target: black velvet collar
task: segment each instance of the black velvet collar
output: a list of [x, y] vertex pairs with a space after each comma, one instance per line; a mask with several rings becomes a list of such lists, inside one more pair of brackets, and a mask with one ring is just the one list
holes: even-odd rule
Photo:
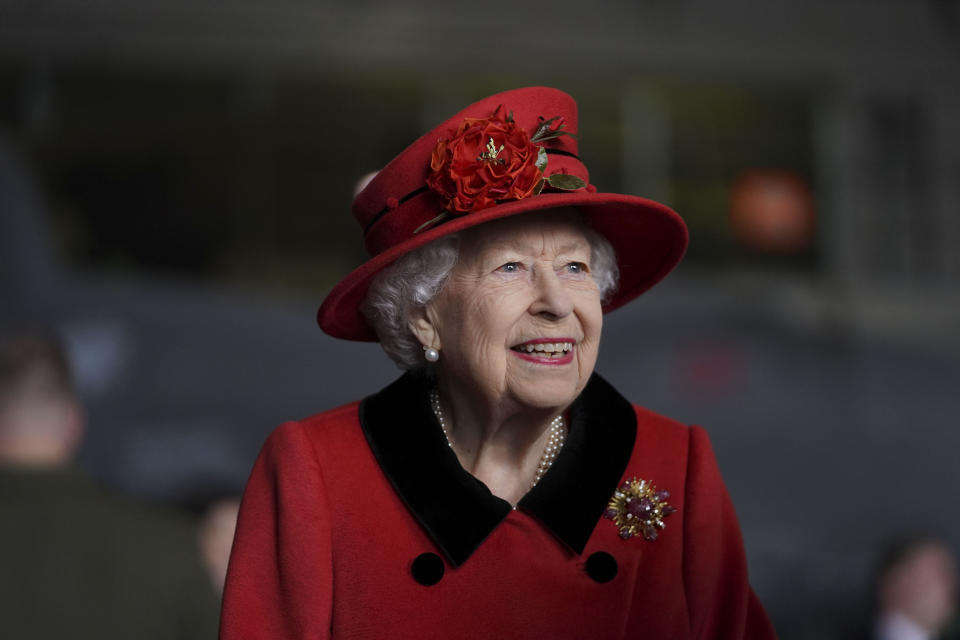
[[[428, 395], [431, 383], [423, 376], [408, 373], [384, 389], [362, 401], [359, 411], [361, 426], [377, 460], [401, 499], [454, 566], [460, 566], [512, 510], [509, 503], [492, 494], [487, 487], [460, 466], [429, 406]], [[581, 553], [629, 461], [636, 435], [636, 418], [632, 406], [608, 383], [595, 373], [569, 411], [570, 427], [566, 443], [545, 477], [517, 504], [518, 509], [534, 517], [575, 552]]]

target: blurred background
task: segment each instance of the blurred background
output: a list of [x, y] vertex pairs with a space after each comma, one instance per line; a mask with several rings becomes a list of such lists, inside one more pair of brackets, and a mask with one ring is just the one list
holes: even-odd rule
[[599, 189], [644, 195], [668, 203], [688, 221], [692, 243], [683, 265], [658, 288], [608, 317], [598, 369], [634, 402], [709, 430], [740, 517], [755, 587], [783, 638], [837, 638], [867, 615], [870, 572], [885, 541], [906, 531], [937, 531], [956, 549], [960, 541], [956, 453], [960, 448], [960, 8], [958, 0], [730, 1], [609, 0], [482, 6], [427, 0], [153, 2], [0, 1], [0, 324], [55, 327], [64, 340], [91, 420], [79, 461], [102, 482], [145, 499], [178, 501], [206, 486], [241, 488], [261, 442], [275, 425], [360, 398], [400, 374], [375, 345], [333, 341], [317, 329], [313, 315], [326, 290], [366, 257], [349, 205], [357, 178], [382, 166], [423, 132], [477, 98], [518, 85], [550, 85], [569, 91], [580, 104], [580, 151]]

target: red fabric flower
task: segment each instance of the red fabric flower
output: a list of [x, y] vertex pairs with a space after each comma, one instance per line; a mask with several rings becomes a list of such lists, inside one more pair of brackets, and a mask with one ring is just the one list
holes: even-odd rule
[[510, 118], [501, 117], [499, 108], [491, 117], [481, 119], [467, 118], [446, 140], [439, 140], [431, 155], [431, 172], [427, 180], [428, 186], [442, 198], [448, 212], [459, 214], [480, 210], [492, 206], [501, 201], [522, 199], [533, 193], [542, 176], [537, 164], [539, 147], [532, 143], [529, 135]]

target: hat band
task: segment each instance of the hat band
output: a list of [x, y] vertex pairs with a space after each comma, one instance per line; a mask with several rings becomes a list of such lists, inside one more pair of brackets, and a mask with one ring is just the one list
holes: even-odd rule
[[388, 205], [382, 208], [378, 213], [374, 215], [364, 228], [364, 236], [368, 233], [372, 226], [378, 222], [385, 214], [411, 199], [425, 192], [429, 191], [429, 187], [425, 185], [415, 190], [410, 192], [397, 200], [397, 205], [392, 207]]
[[[431, 189], [425, 185], [397, 199], [395, 204], [391, 203], [384, 207], [370, 219], [364, 228], [364, 235], [366, 236], [372, 227], [384, 217], [389, 212], [396, 209], [401, 205]], [[570, 157], [582, 163], [582, 161], [577, 154], [565, 150], [552, 148], [546, 148], [545, 150], [548, 155], [556, 155]]]

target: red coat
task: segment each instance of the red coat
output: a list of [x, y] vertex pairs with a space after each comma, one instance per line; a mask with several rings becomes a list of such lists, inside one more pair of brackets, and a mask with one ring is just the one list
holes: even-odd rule
[[[221, 640], [328, 638], [669, 638], [775, 638], [775, 633], [748, 583], [740, 530], [705, 432], [632, 406], [597, 375], [570, 409], [570, 430], [565, 447], [541, 482], [513, 509], [460, 467], [430, 411], [426, 383], [410, 373], [372, 397], [304, 420], [281, 425], [266, 441], [245, 491], [226, 584], [221, 624]], [[614, 521], [603, 516], [611, 496], [623, 480], [638, 477], [670, 492], [669, 503], [678, 510], [667, 516], [656, 540], [622, 539]]]

